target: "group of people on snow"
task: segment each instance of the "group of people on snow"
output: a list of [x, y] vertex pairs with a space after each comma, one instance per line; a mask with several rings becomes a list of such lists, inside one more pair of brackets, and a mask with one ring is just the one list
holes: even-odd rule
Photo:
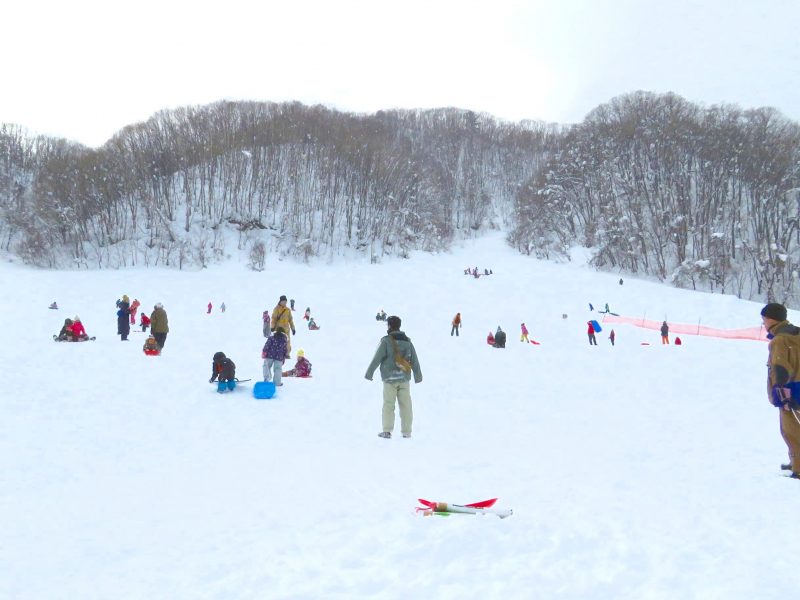
[[67, 318], [65, 319], [64, 324], [58, 334], [53, 336], [55, 341], [79, 342], [92, 340], [96, 339], [93, 337], [89, 337], [81, 321], [79, 316], [75, 315], [73, 319]]
[[[478, 270], [477, 266], [473, 268], [467, 267], [469, 268], [464, 269], [464, 274], [471, 275], [476, 278], [480, 277], [481, 275]], [[484, 267], [483, 275], [487, 276], [493, 274], [493, 270]]]

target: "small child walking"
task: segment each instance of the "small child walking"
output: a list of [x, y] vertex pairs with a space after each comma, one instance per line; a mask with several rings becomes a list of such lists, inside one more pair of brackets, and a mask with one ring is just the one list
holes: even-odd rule
[[264, 381], [273, 381], [276, 387], [283, 385], [281, 381], [283, 364], [288, 355], [288, 339], [282, 327], [277, 327], [274, 335], [270, 336], [267, 340], [262, 350], [263, 366], [263, 373]]

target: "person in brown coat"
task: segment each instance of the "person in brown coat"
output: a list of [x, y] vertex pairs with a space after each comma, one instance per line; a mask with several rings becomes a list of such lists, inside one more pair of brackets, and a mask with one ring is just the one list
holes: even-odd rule
[[768, 396], [770, 403], [780, 409], [780, 430], [783, 438], [788, 447], [790, 463], [781, 467], [786, 470], [791, 470], [791, 477], [800, 479], [800, 414], [800, 329], [787, 321], [787, 311], [784, 305], [776, 303], [769, 303], [761, 311], [762, 320], [768, 332], [769, 344], [768, 373]]
[[167, 336], [169, 331], [167, 314], [161, 302], [156, 303], [150, 317], [151, 327], [151, 333], [157, 342], [159, 351], [163, 350]]

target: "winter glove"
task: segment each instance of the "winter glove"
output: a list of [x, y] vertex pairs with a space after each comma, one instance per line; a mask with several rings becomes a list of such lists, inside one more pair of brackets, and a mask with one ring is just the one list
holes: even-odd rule
[[209, 383], [213, 383], [214, 381], [214, 377], [213, 377], [209, 379]]
[[373, 380], [372, 377], [365, 375], [365, 379], [369, 381], [372, 381]]
[[292, 328], [291, 331], [293, 336], [296, 335], [296, 332], [294, 328]]
[[267, 358], [266, 356], [266, 352], [262, 352], [261, 355], [262, 359], [266, 359]]

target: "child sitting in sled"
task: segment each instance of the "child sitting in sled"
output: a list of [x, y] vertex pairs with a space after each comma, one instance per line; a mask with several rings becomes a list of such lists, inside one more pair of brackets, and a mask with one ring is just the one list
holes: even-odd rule
[[316, 323], [313, 317], [311, 317], [308, 324], [308, 329], [311, 330], [319, 330], [320, 328]]
[[86, 332], [84, 327], [79, 316], [76, 315], [73, 319], [71, 330], [72, 334], [71, 341], [78, 342], [93, 340], [95, 338], [90, 338]]
[[143, 347], [143, 351], [145, 355], [151, 356], [155, 356], [160, 354], [157, 341], [153, 335], [150, 335], [145, 342]]
[[282, 373], [282, 376], [306, 378], [311, 377], [311, 370], [312, 364], [304, 357], [304, 351], [301, 349], [297, 351], [297, 360], [294, 368]]

